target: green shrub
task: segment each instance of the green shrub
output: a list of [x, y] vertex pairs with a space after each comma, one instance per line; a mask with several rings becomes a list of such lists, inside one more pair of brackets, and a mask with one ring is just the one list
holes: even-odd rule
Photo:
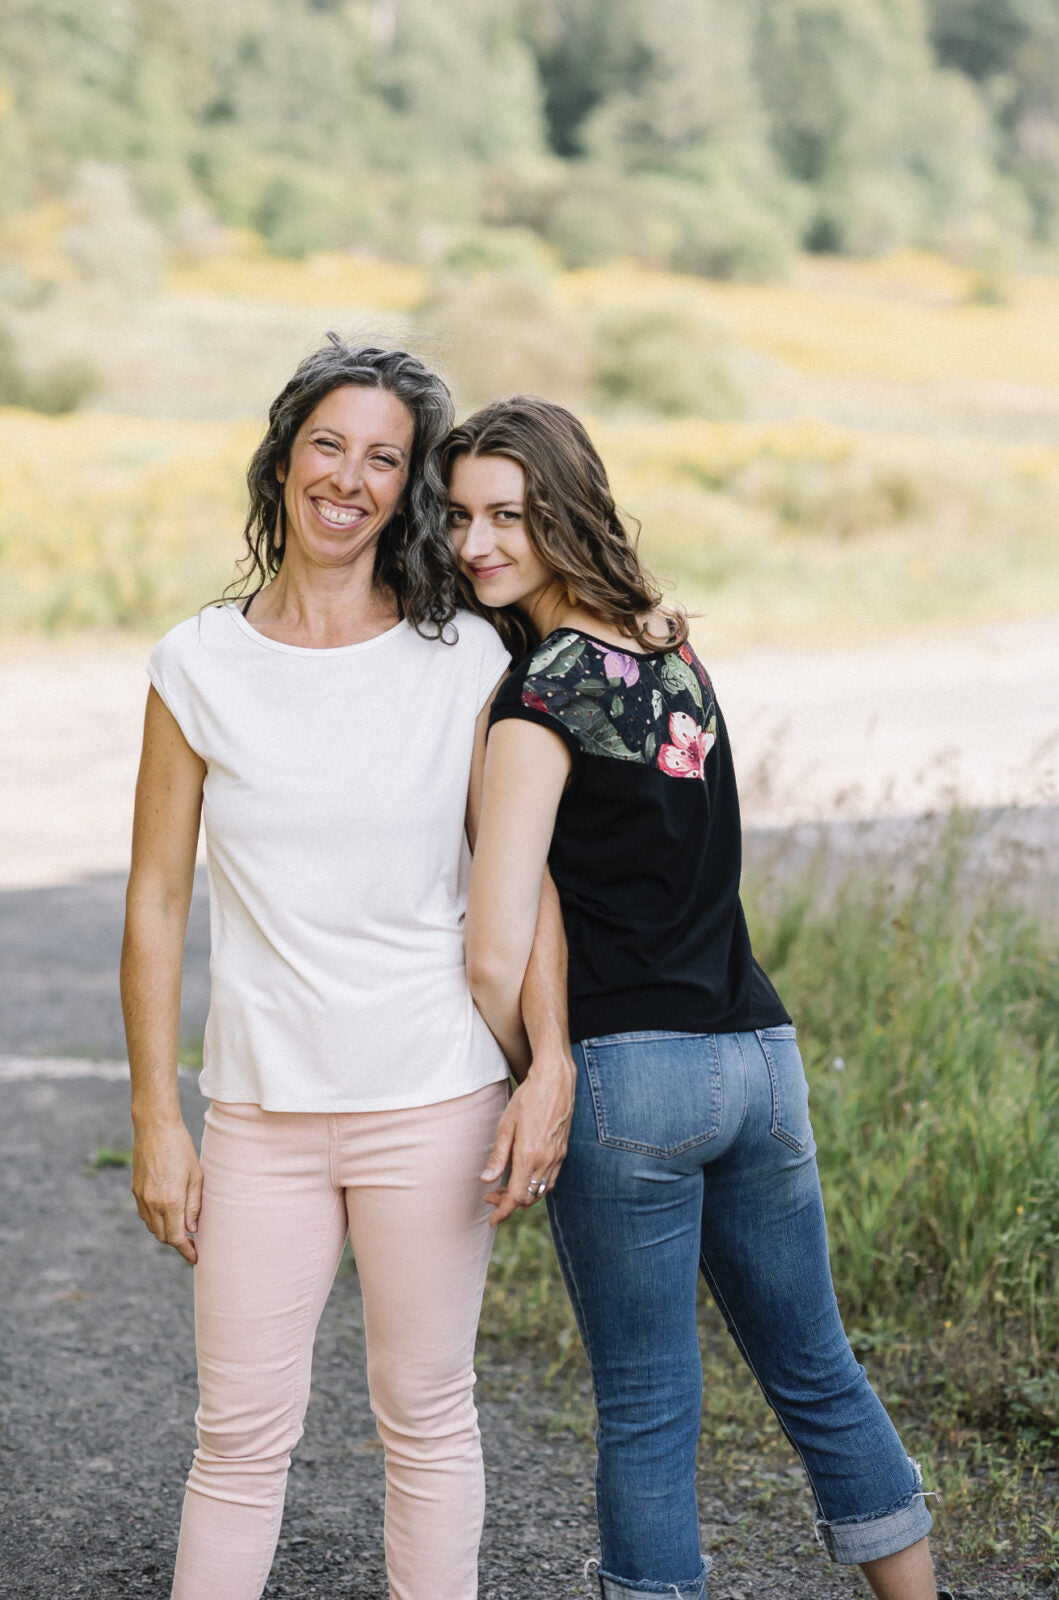
[[74, 411], [99, 389], [99, 375], [89, 362], [75, 359], [61, 361], [47, 368], [35, 379], [29, 376], [22, 365], [14, 338], [7, 327], [0, 323], [0, 405], [14, 406], [48, 415], [59, 415]]
[[443, 281], [434, 297], [419, 311], [420, 324], [437, 345], [460, 406], [467, 409], [515, 392], [533, 392], [575, 408], [582, 402], [589, 378], [590, 358], [588, 339], [581, 322], [554, 299], [548, 278], [538, 273], [512, 270], [478, 277], [454, 276]]
[[642, 410], [668, 416], [697, 416], [712, 420], [731, 419], [745, 414], [746, 400], [733, 369], [728, 337], [687, 306], [675, 301], [638, 309], [623, 309], [602, 317], [596, 327], [593, 379], [596, 400], [602, 407]]

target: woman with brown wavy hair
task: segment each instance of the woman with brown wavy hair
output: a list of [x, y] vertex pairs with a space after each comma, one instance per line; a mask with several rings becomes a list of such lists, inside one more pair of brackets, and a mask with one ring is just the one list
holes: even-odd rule
[[466, 585], [519, 660], [493, 700], [466, 934], [471, 989], [486, 1020], [498, 1026], [519, 1004], [546, 865], [560, 896], [569, 950], [569, 1028], [578, 1072], [568, 1154], [555, 1181], [543, 1182], [558, 1257], [592, 1369], [598, 1418], [597, 1504], [602, 1559], [594, 1565], [604, 1600], [663, 1594], [698, 1600], [707, 1592], [694, 1489], [702, 1384], [695, 1297], [700, 1272], [806, 1471], [814, 1494], [817, 1536], [834, 1561], [860, 1565], [880, 1600], [936, 1600], [921, 1479], [850, 1348], [834, 1298], [803, 1068], [789, 1014], [753, 955], [739, 897], [741, 825], [728, 739], [709, 676], [687, 641], [686, 617], [663, 607], [616, 510], [603, 465], [581, 423], [559, 405], [518, 396], [480, 411], [450, 434], [442, 454], [451, 532]]
[[[536, 1050], [531, 1075], [507, 1105], [508, 1064], [525, 1074], [531, 1057], [520, 1016], [492, 1036], [471, 1003], [463, 961], [462, 929], [488, 700], [508, 661], [498, 637], [480, 618], [456, 612], [455, 573], [443, 524], [438, 449], [453, 419], [445, 383], [408, 352], [349, 345], [334, 337], [304, 361], [271, 407], [267, 432], [249, 467], [248, 567], [259, 584], [239, 602], [209, 606], [171, 631], [153, 651], [138, 789], [122, 971], [135, 1135], [132, 1188], [149, 1231], [194, 1265], [200, 1402], [172, 1593], [175, 1600], [258, 1600], [273, 1560], [290, 1458], [307, 1406], [314, 1332], [348, 1235], [362, 1287], [370, 1396], [386, 1458], [386, 1561], [393, 1600], [474, 1600], [484, 1489], [471, 1360], [491, 1236], [480, 1175], [485, 1165], [498, 1217], [537, 1198], [530, 1175], [551, 1176], [561, 1155], [572, 1065], [544, 1001], [527, 1012]], [[176, 1085], [180, 970], [201, 813], [205, 823], [210, 885], [211, 995], [200, 1087], [210, 1098], [200, 1160], [181, 1117]], [[511, 1181], [494, 1189], [510, 1151]]]

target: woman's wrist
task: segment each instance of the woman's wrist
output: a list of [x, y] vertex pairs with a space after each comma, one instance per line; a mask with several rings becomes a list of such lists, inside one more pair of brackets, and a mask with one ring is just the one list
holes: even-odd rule
[[176, 1088], [174, 1083], [172, 1088], [160, 1093], [156, 1091], [134, 1091], [131, 1099], [130, 1110], [134, 1132], [139, 1134], [185, 1126]]

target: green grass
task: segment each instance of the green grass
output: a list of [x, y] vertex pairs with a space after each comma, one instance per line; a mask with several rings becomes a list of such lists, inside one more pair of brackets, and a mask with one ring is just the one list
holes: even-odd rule
[[98, 1171], [114, 1168], [126, 1168], [131, 1166], [132, 1160], [132, 1149], [123, 1149], [100, 1146], [96, 1151], [88, 1164], [93, 1170]]
[[[860, 869], [824, 891], [824, 863], [794, 880], [781, 871], [747, 890], [756, 951], [796, 1016], [810, 1082], [836, 1283], [851, 1340], [945, 1506], [939, 1545], [950, 1564], [1018, 1561], [1019, 1570], [1059, 1577], [1059, 1524], [1053, 1472], [1059, 1432], [1059, 933], [1043, 928], [1004, 891], [971, 887], [965, 864], [967, 827], [957, 816], [930, 857], [905, 867], [908, 882], [898, 892], [887, 870]], [[502, 1227], [486, 1296], [482, 1331], [488, 1344], [531, 1351], [566, 1394], [567, 1411], [589, 1410], [586, 1373], [540, 1211]], [[705, 1426], [714, 1466], [741, 1470], [786, 1455], [775, 1424], [731, 1347], [716, 1311], [704, 1302], [701, 1327], [706, 1373]]]

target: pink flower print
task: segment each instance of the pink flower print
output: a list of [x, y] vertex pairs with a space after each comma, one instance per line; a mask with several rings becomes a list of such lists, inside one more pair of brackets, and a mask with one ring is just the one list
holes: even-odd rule
[[540, 712], [549, 713], [549, 708], [541, 698], [532, 690], [524, 686], [521, 698], [523, 705], [536, 710]]
[[609, 651], [605, 654], [603, 666], [604, 674], [607, 679], [620, 679], [627, 687], [631, 687], [639, 680], [640, 670], [635, 657], [621, 652]]
[[669, 718], [669, 730], [671, 742], [663, 745], [658, 753], [657, 764], [662, 771], [672, 776], [697, 778], [702, 779], [704, 772], [704, 761], [715, 741], [715, 732], [702, 730], [690, 715], [680, 712], [673, 712]]

